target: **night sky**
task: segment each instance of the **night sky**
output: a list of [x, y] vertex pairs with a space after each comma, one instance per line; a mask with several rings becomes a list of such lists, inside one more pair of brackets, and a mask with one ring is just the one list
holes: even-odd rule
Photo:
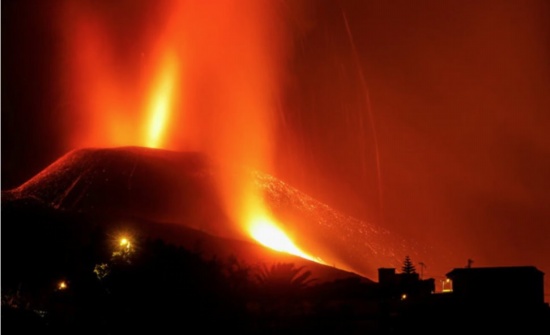
[[[550, 274], [550, 23], [550, 2], [544, 0], [444, 1], [370, 1], [289, 1], [273, 1], [288, 35], [281, 75], [278, 114], [272, 118], [276, 139], [273, 174], [335, 208], [403, 235], [453, 253], [447, 268], [464, 267], [469, 257], [475, 266], [533, 265]], [[64, 71], [68, 56], [62, 46], [67, 35], [60, 32], [59, 9], [64, 1], [3, 0], [2, 5], [2, 177], [2, 190], [18, 186], [72, 148], [65, 139], [67, 128], [74, 128], [70, 111], [78, 107], [78, 102], [66, 99], [67, 81]], [[103, 14], [123, 57], [130, 63], [142, 56], [141, 26], [159, 19], [154, 2], [124, 1], [100, 1], [95, 10]]]

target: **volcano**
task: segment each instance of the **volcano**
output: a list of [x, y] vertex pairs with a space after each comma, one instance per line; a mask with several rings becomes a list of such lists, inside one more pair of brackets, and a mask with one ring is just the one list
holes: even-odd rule
[[428, 263], [433, 256], [429, 249], [372, 224], [341, 213], [273, 176], [259, 171], [243, 168], [235, 169], [235, 178], [246, 176], [259, 191], [275, 219], [295, 237], [295, 242], [325, 261], [325, 266], [281, 252], [271, 251], [260, 245], [244, 232], [241, 224], [230, 219], [225, 211], [216, 184], [224, 165], [199, 152], [184, 152], [138, 147], [120, 147], [116, 148], [89, 148], [73, 150], [64, 155], [19, 187], [2, 192], [3, 212], [6, 208], [35, 206], [58, 213], [73, 213], [102, 217], [105, 224], [133, 224], [134, 228], [188, 247], [199, 242], [204, 253], [219, 256], [235, 255], [248, 262], [294, 262], [326, 274], [328, 268], [332, 278], [358, 275], [367, 278], [376, 276], [378, 267], [400, 267], [405, 255]]

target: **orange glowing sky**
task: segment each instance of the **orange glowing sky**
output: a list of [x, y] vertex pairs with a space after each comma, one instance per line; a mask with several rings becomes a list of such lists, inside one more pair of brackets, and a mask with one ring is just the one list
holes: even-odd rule
[[[183, 150], [200, 150], [231, 163], [253, 166], [272, 173], [337, 209], [453, 254], [440, 268], [463, 267], [469, 257], [475, 260], [474, 266], [531, 264], [550, 272], [550, 211], [548, 205], [550, 185], [550, 113], [550, 2], [540, 1], [491, 0], [480, 2], [448, 1], [289, 1], [152, 1], [122, 0], [118, 2], [53, 0], [49, 1], [9, 1], [3, 3], [2, 112], [2, 188], [17, 186], [73, 147], [86, 146], [144, 145]], [[246, 181], [221, 178], [219, 187], [234, 218], [250, 216], [247, 209], [256, 196]], [[426, 276], [435, 269], [428, 264]]]
[[[80, 108], [74, 110], [83, 125], [77, 130], [71, 124], [68, 138], [70, 147], [108, 147], [132, 145], [159, 148], [204, 151], [223, 161], [232, 161], [237, 164], [270, 171], [274, 139], [271, 119], [279, 94], [279, 75], [285, 46], [283, 42], [285, 31], [277, 22], [273, 4], [252, 0], [248, 1], [184, 2], [180, 1], [163, 2], [158, 11], [160, 25], [147, 35], [145, 27], [137, 27], [134, 38], [142, 45], [143, 58], [133, 66], [122, 65], [124, 54], [116, 47], [117, 32], [99, 8], [90, 3], [68, 2], [64, 9], [63, 31], [65, 35], [69, 69], [66, 73], [70, 100], [80, 102]], [[237, 179], [229, 172], [218, 179], [219, 187], [229, 215], [259, 242], [274, 249], [313, 259], [292, 242], [273, 220], [248, 181]]]

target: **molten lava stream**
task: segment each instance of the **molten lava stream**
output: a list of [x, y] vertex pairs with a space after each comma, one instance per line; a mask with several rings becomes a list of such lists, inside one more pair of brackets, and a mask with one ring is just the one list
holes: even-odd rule
[[264, 216], [259, 216], [253, 219], [249, 227], [250, 235], [258, 242], [267, 247], [277, 251], [284, 252], [304, 258], [315, 262], [325, 264], [322, 260], [316, 257], [311, 256], [303, 251], [297, 246], [293, 242], [282, 229], [281, 229], [271, 220]]

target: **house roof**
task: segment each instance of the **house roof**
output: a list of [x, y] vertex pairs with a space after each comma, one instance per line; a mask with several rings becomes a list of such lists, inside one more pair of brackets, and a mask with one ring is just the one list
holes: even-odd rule
[[482, 267], [460, 268], [456, 268], [446, 274], [446, 276], [450, 278], [458, 276], [481, 275], [503, 275], [512, 273], [517, 274], [521, 273], [526, 274], [538, 273], [543, 275], [545, 274], [534, 266], [508, 266], [506, 267]]

